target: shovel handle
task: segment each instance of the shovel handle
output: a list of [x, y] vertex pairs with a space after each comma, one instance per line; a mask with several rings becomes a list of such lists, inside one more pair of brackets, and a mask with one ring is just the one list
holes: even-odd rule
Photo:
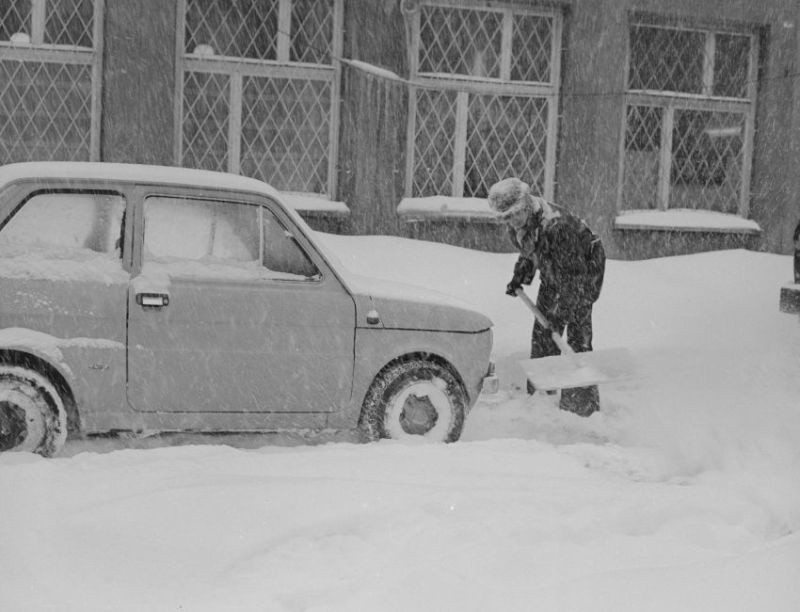
[[516, 289], [516, 294], [526, 305], [532, 312], [537, 320], [543, 327], [551, 332], [551, 337], [558, 347], [562, 354], [574, 354], [574, 350], [568, 345], [561, 335], [554, 330], [551, 324], [521, 287]]

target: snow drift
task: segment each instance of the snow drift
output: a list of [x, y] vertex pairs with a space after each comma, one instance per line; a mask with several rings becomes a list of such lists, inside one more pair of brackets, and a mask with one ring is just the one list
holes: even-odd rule
[[461, 442], [450, 445], [380, 443], [361, 446], [336, 433], [244, 439], [182, 437], [68, 443], [64, 457], [52, 461], [25, 454], [0, 455], [0, 577], [0, 608], [6, 610], [532, 610], [797, 610], [800, 593], [800, 320], [777, 312], [777, 289], [791, 274], [791, 258], [736, 250], [637, 262], [609, 261], [604, 290], [595, 310], [595, 347], [631, 347], [641, 367], [640, 379], [601, 388], [603, 410], [587, 419], [557, 410], [557, 397], [520, 395], [515, 359], [526, 354], [532, 321], [525, 306], [503, 294], [516, 257], [395, 238], [320, 236], [353, 272], [422, 285], [470, 302], [495, 321], [495, 352], [504, 372], [505, 388], [497, 397], [483, 399], [468, 417]]

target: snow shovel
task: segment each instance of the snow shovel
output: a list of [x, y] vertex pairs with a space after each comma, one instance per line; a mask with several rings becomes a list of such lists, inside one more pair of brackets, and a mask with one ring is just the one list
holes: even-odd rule
[[519, 362], [527, 377], [537, 390], [552, 390], [582, 387], [630, 379], [635, 377], [633, 360], [628, 350], [624, 348], [614, 348], [588, 352], [576, 353], [551, 325], [523, 289], [519, 288], [515, 293], [528, 307], [542, 326], [551, 332], [551, 337], [561, 351], [561, 355], [523, 360]]

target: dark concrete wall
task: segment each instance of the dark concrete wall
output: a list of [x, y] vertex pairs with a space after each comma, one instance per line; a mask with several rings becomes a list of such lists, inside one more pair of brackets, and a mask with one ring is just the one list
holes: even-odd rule
[[616, 207], [617, 181], [619, 169], [619, 145], [624, 123], [624, 93], [626, 76], [623, 67], [627, 44], [627, 17], [624, 4], [618, 0], [588, 0], [574, 3], [566, 10], [562, 60], [562, 80], [558, 154], [557, 158], [555, 200], [583, 217], [593, 229], [604, 237], [609, 236]]
[[162, 0], [105, 0], [102, 94], [101, 161], [147, 163], [172, 165], [175, 85], [176, 3]]
[[614, 233], [612, 246], [617, 250], [615, 259], [633, 260], [661, 256], [687, 254], [708, 251], [731, 249], [743, 249], [758, 250], [760, 238], [754, 235], [711, 232], [616, 230]]
[[400, 0], [345, 0], [344, 49], [345, 57], [362, 61], [384, 68], [401, 76], [408, 77], [408, 50], [404, 19], [400, 7]]
[[777, 252], [786, 253], [792, 252], [794, 248], [793, 232], [800, 221], [800, 2], [796, 2], [794, 37], [794, 61], [789, 61], [785, 69], [792, 77], [791, 102], [790, 108], [786, 112], [791, 115], [790, 144], [786, 159], [785, 166], [793, 179], [782, 219], [778, 219], [780, 229], [774, 233], [775, 237], [774, 248]]
[[351, 210], [351, 230], [359, 234], [398, 234], [397, 206], [402, 198], [405, 167], [405, 156], [407, 101], [407, 89], [403, 83], [384, 79], [345, 65], [343, 69], [343, 81], [340, 132], [340, 152], [338, 182], [338, 199], [346, 202]]
[[503, 224], [484, 220], [468, 220], [451, 217], [434, 220], [419, 220], [404, 222], [402, 226], [402, 235], [414, 239], [452, 244], [467, 248], [492, 252], [512, 252], [514, 248], [508, 236], [508, 232]]
[[345, 64], [342, 68], [342, 96], [340, 116], [340, 145], [337, 199], [345, 201], [351, 210], [350, 230], [359, 234], [398, 234], [402, 232], [396, 210], [403, 196], [404, 182], [408, 88], [399, 76], [407, 73], [407, 63], [404, 22], [397, 3], [368, 0], [351, 0], [345, 4], [345, 57], [386, 69], [398, 76], [397, 80], [388, 79]]
[[787, 207], [787, 214], [782, 225], [783, 230], [779, 247], [781, 252], [787, 253], [797, 246], [793, 243], [794, 229], [800, 222], [800, 1], [797, 6], [795, 46], [794, 79], [792, 117], [792, 145], [788, 162], [793, 171], [794, 180], [793, 199]]

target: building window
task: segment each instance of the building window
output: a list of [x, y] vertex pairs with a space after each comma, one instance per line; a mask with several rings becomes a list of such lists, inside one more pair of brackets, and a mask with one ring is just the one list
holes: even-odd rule
[[441, 195], [485, 198], [489, 188], [496, 181], [509, 176], [517, 176], [530, 184], [537, 193], [551, 198], [553, 194], [562, 19], [557, 11], [542, 9], [469, 7], [425, 2], [409, 16], [412, 35], [412, 85], [410, 91], [406, 193], [410, 197]]
[[99, 160], [101, 52], [98, 43], [102, 38], [102, 22], [103, 0], [0, 0], [0, 163], [34, 160]]
[[664, 210], [678, 208], [706, 210], [747, 216], [756, 88], [757, 43], [754, 33], [720, 31], [634, 22], [629, 29], [628, 77], [620, 197], [619, 208]]
[[237, 173], [261, 179], [282, 190], [333, 195], [335, 191], [335, 172], [338, 119], [338, 70], [331, 59], [341, 54], [342, 25], [342, 0], [243, 0], [235, 3], [228, 0], [183, 0], [180, 27], [183, 41], [179, 59], [176, 153], [178, 163], [184, 166]]

